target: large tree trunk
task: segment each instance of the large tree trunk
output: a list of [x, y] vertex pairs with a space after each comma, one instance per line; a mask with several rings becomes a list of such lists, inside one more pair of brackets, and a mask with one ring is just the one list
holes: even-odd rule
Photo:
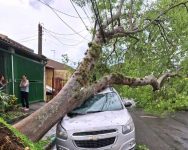
[[[78, 97], [82, 87], [86, 86], [89, 76], [90, 72], [94, 66], [95, 63], [99, 57], [101, 49], [102, 48], [98, 45], [101, 45], [100, 36], [98, 35], [94, 41], [93, 43], [89, 43], [89, 48], [87, 52], [86, 56], [83, 61], [79, 66], [79, 67], [72, 76], [71, 78], [59, 93], [50, 102], [46, 104], [41, 108], [26, 118], [14, 125], [14, 127], [27, 136], [33, 141], [36, 141], [40, 139], [55, 123], [68, 112], [78, 105], [79, 101]], [[84, 97], [84, 95], [81, 96]]]

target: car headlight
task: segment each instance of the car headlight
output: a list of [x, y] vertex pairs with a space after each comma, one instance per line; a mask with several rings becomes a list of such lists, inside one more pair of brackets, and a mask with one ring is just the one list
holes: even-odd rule
[[57, 137], [63, 139], [63, 140], [67, 140], [68, 136], [68, 135], [65, 129], [60, 125], [58, 127], [57, 125], [56, 133]]
[[129, 133], [129, 132], [133, 131], [134, 127], [134, 123], [133, 123], [132, 119], [130, 119], [127, 124], [122, 126], [122, 133], [125, 134]]

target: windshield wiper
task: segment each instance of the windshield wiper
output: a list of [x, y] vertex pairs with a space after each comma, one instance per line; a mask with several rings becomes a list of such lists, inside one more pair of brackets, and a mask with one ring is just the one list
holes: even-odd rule
[[79, 113], [75, 112], [71, 112], [67, 114], [69, 117], [74, 117], [80, 115], [85, 115], [87, 113]]
[[98, 110], [96, 111], [89, 111], [85, 113], [87, 114], [92, 113], [103, 112], [102, 110]]

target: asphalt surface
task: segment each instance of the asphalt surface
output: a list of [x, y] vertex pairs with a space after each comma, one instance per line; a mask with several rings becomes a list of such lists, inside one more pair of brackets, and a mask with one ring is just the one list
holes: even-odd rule
[[129, 110], [134, 121], [136, 130], [136, 140], [137, 144], [143, 144], [147, 146], [150, 150], [188, 150], [188, 111], [186, 112], [177, 112], [174, 114], [165, 118], [161, 118], [146, 114], [141, 109], [137, 109], [133, 108]]

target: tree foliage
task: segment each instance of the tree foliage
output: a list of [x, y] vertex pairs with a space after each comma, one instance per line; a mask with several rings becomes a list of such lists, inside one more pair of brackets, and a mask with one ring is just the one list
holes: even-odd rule
[[[182, 68], [180, 72], [182, 77], [174, 79], [166, 83], [160, 91], [153, 92], [151, 87], [143, 87], [133, 88], [122, 86], [117, 87], [123, 96], [136, 99], [138, 102], [139, 106], [145, 107], [146, 109], [155, 113], [162, 113], [168, 111], [172, 111], [188, 108], [187, 85], [187, 78], [186, 80], [188, 65], [187, 51], [188, 49], [188, 26], [187, 28], [188, 20], [188, 5], [185, 0], [178, 1], [166, 0], [160, 0], [152, 3], [147, 1], [134, 1], [129, 0], [124, 5], [124, 9], [127, 13], [122, 17], [121, 24], [124, 28], [132, 29], [136, 28], [143, 29], [149, 22], [151, 25], [144, 29], [143, 32], [137, 32], [134, 34], [112, 40], [104, 46], [102, 55], [94, 71], [98, 78], [110, 73], [118, 72], [128, 76], [137, 77], [142, 77], [151, 74], [158, 76], [162, 73], [169, 71], [173, 71]], [[105, 20], [106, 15], [110, 16], [110, 7], [108, 2], [104, 3], [102, 0], [98, 2], [102, 18]], [[158, 17], [160, 13], [164, 13], [165, 14]], [[113, 1], [114, 5], [115, 6], [116, 1]], [[131, 14], [132, 19], [129, 18]], [[174, 9], [168, 9], [172, 7]], [[117, 22], [113, 23], [117, 25]]]

